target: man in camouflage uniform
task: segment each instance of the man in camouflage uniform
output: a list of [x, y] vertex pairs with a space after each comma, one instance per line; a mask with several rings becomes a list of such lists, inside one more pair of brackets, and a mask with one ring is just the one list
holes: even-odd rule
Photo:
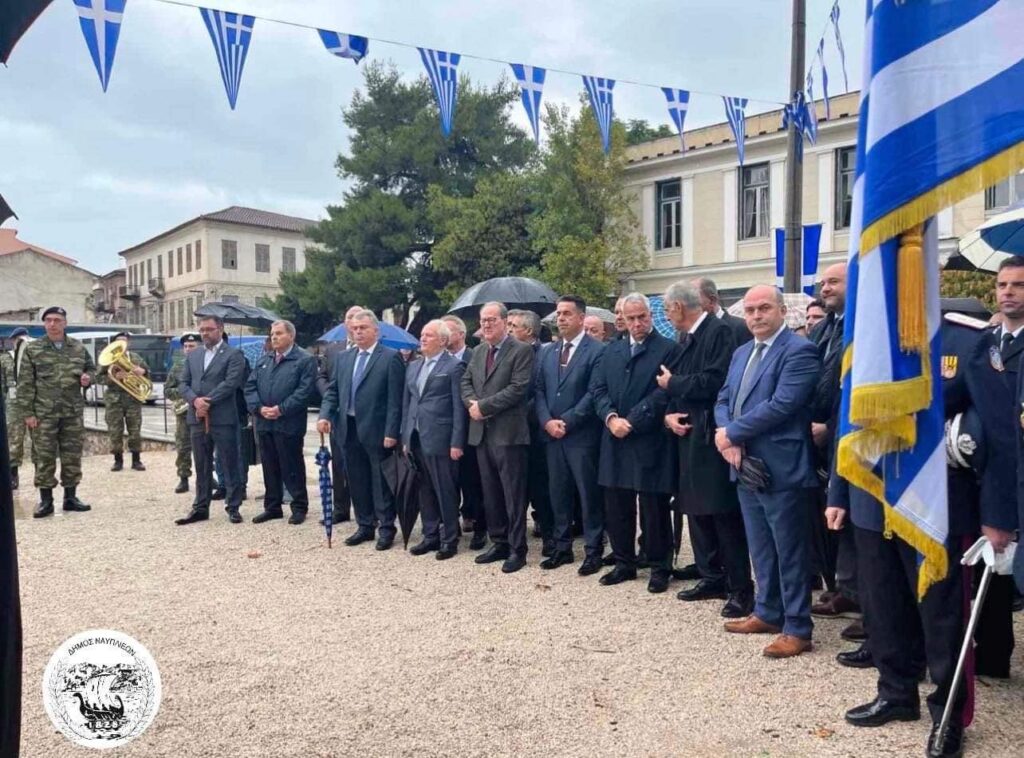
[[35, 466], [35, 485], [40, 491], [40, 502], [32, 515], [37, 519], [54, 513], [53, 489], [57, 485], [56, 472], [57, 456], [61, 459], [60, 483], [64, 490], [63, 511], [87, 511], [92, 508], [76, 496], [76, 489], [82, 477], [81, 461], [84, 438], [83, 410], [84, 400], [83, 389], [91, 385], [91, 375], [95, 368], [92, 357], [80, 342], [66, 335], [66, 311], [58, 305], [45, 310], [42, 318], [46, 332], [44, 337], [25, 346], [18, 378], [18, 405], [25, 418], [25, 425], [33, 431], [33, 455]]
[[198, 333], [186, 333], [179, 339], [183, 349], [183, 355], [176, 356], [167, 376], [164, 386], [165, 397], [172, 402], [176, 420], [175, 440], [176, 452], [176, 466], [179, 482], [174, 492], [178, 494], [189, 492], [189, 479], [192, 473], [192, 452], [191, 437], [187, 422], [187, 414], [188, 404], [181, 392], [180, 383], [186, 357], [201, 342]]
[[18, 372], [22, 361], [21, 355], [29, 333], [24, 327], [16, 327], [8, 337], [16, 340], [13, 355], [3, 352], [0, 356], [0, 360], [3, 364], [3, 393], [6, 400], [7, 426], [10, 460], [12, 489], [16, 491], [19, 487], [19, 470], [24, 454], [24, 439], [27, 432], [21, 407], [16, 401]]
[[[141, 445], [142, 403], [131, 395], [118, 384], [111, 375], [111, 367], [103, 366], [99, 368], [98, 381], [106, 387], [104, 395], [105, 409], [105, 421], [107, 426], [110, 449], [115, 461], [110, 470], [115, 472], [123, 470], [123, 456], [124, 432], [127, 427], [129, 451], [132, 457], [131, 469], [139, 471], [147, 470], [141, 461]], [[132, 364], [131, 373], [139, 377], [146, 377], [149, 373], [148, 365], [142, 357], [128, 351], [129, 332], [114, 334], [113, 341], [123, 341], [125, 348], [125, 355]], [[116, 366], [114, 371], [127, 371]]]

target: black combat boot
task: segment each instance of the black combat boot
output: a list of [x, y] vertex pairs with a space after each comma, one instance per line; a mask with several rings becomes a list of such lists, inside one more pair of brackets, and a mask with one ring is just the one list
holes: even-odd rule
[[40, 501], [33, 513], [33, 518], [41, 518], [53, 515], [54, 511], [53, 491], [52, 488], [40, 488]]
[[18, 466], [11, 466], [11, 486], [12, 490], [19, 490], [19, 483]]
[[83, 512], [91, 510], [91, 506], [80, 500], [76, 495], [76, 487], [64, 487], [64, 493], [63, 510], [68, 511]]
[[118, 472], [123, 470], [123, 453], [113, 453], [114, 463], [110, 470], [113, 472]]
[[181, 477], [178, 484], [174, 490], [174, 493], [177, 494], [187, 493], [189, 490], [189, 481], [187, 477]]
[[141, 460], [141, 456], [140, 452], [131, 452], [132, 459], [131, 468], [136, 471], [145, 471], [146, 469]]

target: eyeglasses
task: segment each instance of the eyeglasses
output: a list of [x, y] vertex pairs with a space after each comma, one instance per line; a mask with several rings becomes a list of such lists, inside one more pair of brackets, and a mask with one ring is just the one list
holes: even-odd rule
[[481, 325], [488, 324], [492, 324], [497, 323], [501, 321], [501, 319], [496, 317], [490, 317], [486, 318], [481, 318], [480, 321]]

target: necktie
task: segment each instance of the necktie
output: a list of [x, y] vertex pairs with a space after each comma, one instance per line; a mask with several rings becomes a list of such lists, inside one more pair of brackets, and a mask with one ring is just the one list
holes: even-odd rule
[[734, 408], [736, 413], [742, 412], [743, 405], [751, 388], [755, 372], [761, 361], [764, 349], [767, 346], [762, 341], [754, 344], [754, 352], [752, 358], [748, 363], [742, 377], [737, 397], [737, 401]]
[[1002, 335], [1001, 342], [1001, 346], [1000, 350], [1001, 356], [1005, 358], [1009, 348], [1014, 339], [1014, 335], [1010, 332], [1006, 332]]
[[497, 346], [493, 346], [489, 348], [486, 358], [485, 370], [488, 375], [493, 371], [495, 361], [497, 352]]
[[276, 353], [274, 361], [275, 365], [279, 365], [282, 361], [284, 356], [280, 353]]
[[638, 352], [640, 348], [642, 343], [634, 342], [631, 346], [631, 357], [635, 357]]
[[572, 347], [572, 343], [568, 341], [564, 341], [560, 357], [560, 368], [564, 369], [568, 364]]
[[826, 349], [825, 357], [826, 361], [833, 352], [842, 344], [843, 326], [841, 319], [837, 319], [834, 323], [830, 334]]
[[417, 378], [418, 394], [422, 396], [427, 380], [433, 367], [436, 362], [436, 358], [432, 358], [427, 360], [421, 370]]
[[357, 357], [355, 368], [352, 379], [349, 402], [349, 411], [354, 410], [356, 391], [362, 378], [369, 353], [365, 351], [360, 351]]

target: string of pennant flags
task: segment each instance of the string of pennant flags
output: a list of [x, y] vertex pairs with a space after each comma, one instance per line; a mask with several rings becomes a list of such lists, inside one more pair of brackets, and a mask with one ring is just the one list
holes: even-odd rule
[[[463, 57], [509, 65], [521, 91], [522, 104], [535, 139], [539, 144], [541, 107], [547, 72], [552, 71], [581, 77], [601, 135], [604, 152], [610, 152], [616, 79], [446, 51], [308, 26], [303, 24], [203, 7], [178, 0], [152, 0], [161, 3], [194, 8], [198, 10], [212, 42], [230, 108], [236, 108], [243, 72], [257, 20], [315, 30], [328, 54], [358, 62], [368, 56], [370, 41], [417, 49], [438, 105], [441, 131], [446, 138], [450, 136], [457, 104], [458, 66]], [[103, 91], [107, 92], [128, 0], [72, 0], [77, 10], [83, 37], [98, 74]], [[744, 161], [745, 111], [752, 99], [669, 87], [658, 87], [665, 96], [669, 115], [685, 151], [684, 128], [691, 95], [695, 93], [720, 97], [736, 144], [740, 165]], [[783, 106], [783, 127], [794, 121], [804, 138], [813, 143], [817, 133], [817, 122], [813, 106], [813, 70], [813, 62], [806, 79], [806, 93], [798, 92], [789, 104], [760, 101]], [[839, 28], [839, 0], [835, 0], [830, 16], [846, 79], [845, 60]], [[823, 34], [817, 50], [825, 96], [826, 119], [829, 113]], [[621, 79], [620, 83], [653, 88], [657, 85]]]

